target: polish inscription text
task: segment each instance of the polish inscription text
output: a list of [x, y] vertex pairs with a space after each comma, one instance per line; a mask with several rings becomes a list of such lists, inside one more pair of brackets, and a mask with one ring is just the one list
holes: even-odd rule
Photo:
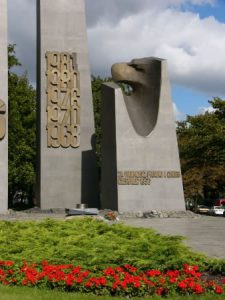
[[180, 178], [181, 176], [180, 172], [178, 171], [119, 171], [117, 174], [118, 185], [150, 185], [153, 178]]

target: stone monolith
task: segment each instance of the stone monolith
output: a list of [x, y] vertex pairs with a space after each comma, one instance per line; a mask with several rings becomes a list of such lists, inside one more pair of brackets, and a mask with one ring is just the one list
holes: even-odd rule
[[37, 63], [38, 71], [37, 79], [38, 83], [38, 137], [39, 151], [37, 200], [42, 209], [55, 208], [74, 208], [77, 204], [86, 203], [90, 207], [97, 207], [98, 195], [97, 168], [93, 149], [94, 141], [94, 123], [92, 103], [91, 86], [86, 28], [84, 0], [37, 0], [37, 9], [38, 27], [37, 34], [38, 41], [37, 46], [38, 59]]
[[122, 212], [132, 212], [157, 210], [170, 211], [175, 210], [180, 211], [185, 210], [182, 182], [174, 116], [170, 92], [170, 87], [166, 60], [155, 58], [144, 58], [142, 59], [135, 59], [128, 63], [115, 64], [112, 68], [112, 76], [115, 82], [124, 83], [124, 93], [116, 83], [108, 83], [103, 85], [102, 160], [101, 204], [103, 208], [113, 209]]
[[0, 0], [0, 213], [5, 213], [8, 208], [8, 66], [7, 43], [7, 0]]

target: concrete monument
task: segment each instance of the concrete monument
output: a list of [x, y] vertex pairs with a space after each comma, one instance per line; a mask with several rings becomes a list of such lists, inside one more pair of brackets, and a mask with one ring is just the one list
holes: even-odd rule
[[86, 203], [90, 207], [97, 207], [98, 195], [97, 167], [93, 150], [94, 130], [94, 125], [88, 52], [85, 19], [85, 13], [84, 0], [37, 0], [38, 30], [37, 34], [38, 70], [37, 81], [39, 82], [38, 89], [38, 108], [39, 116], [38, 120], [39, 128], [38, 138], [39, 150], [38, 191], [37, 196], [39, 204], [43, 209], [52, 208], [74, 208], [77, 204]]
[[128, 63], [115, 64], [112, 68], [112, 76], [114, 81], [126, 84], [125, 92], [115, 83], [103, 84], [103, 110], [102, 133], [102, 167], [101, 200], [102, 207], [117, 210], [121, 212], [131, 212], [157, 210], [175, 210], [180, 211], [185, 209], [182, 183], [174, 117], [170, 92], [170, 86], [167, 71], [167, 64], [166, 60], [155, 58], [145, 58], [141, 59], [135, 59]]
[[6, 212], [8, 208], [8, 135], [7, 131], [8, 127], [8, 73], [7, 38], [7, 0], [0, 0], [0, 213]]

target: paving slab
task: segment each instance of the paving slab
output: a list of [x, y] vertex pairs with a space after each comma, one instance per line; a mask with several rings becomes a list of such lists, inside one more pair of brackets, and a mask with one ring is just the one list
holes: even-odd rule
[[189, 246], [196, 251], [206, 254], [211, 257], [221, 258], [225, 258], [225, 218], [223, 217], [202, 216], [199, 218], [153, 218], [149, 219], [137, 218], [124, 218], [123, 220], [125, 224], [130, 225], [137, 227], [154, 228], [157, 232], [168, 235], [180, 235], [186, 237], [185, 243]]

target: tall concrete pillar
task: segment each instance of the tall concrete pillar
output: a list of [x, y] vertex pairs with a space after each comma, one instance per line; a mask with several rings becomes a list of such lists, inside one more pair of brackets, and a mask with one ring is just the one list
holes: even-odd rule
[[7, 0], [0, 0], [0, 213], [6, 212], [8, 208], [8, 66], [7, 43]]
[[37, 64], [38, 72], [37, 76], [38, 88], [38, 136], [39, 152], [38, 175], [38, 188], [37, 199], [42, 209], [55, 208], [74, 208], [77, 204], [86, 203], [89, 207], [98, 206], [98, 191], [97, 168], [93, 147], [94, 141], [94, 123], [92, 103], [91, 86], [85, 16], [84, 0], [37, 0], [37, 49], [38, 57]]

